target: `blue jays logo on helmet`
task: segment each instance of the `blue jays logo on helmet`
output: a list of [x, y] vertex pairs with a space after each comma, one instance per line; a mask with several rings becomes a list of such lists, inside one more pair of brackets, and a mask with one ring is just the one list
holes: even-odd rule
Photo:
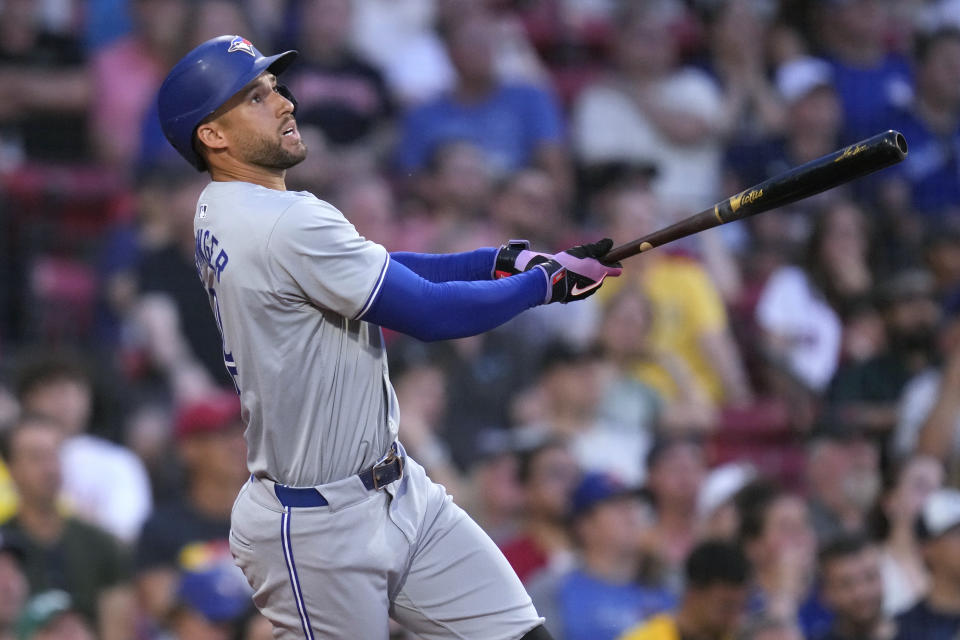
[[253, 57], [258, 57], [252, 43], [248, 40], [240, 36], [236, 36], [230, 43], [228, 50], [230, 52], [241, 51], [248, 54]]

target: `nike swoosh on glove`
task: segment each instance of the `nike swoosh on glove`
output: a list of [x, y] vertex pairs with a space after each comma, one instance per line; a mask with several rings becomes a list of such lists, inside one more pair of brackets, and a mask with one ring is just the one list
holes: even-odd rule
[[607, 276], [616, 277], [622, 273], [622, 266], [619, 262], [613, 263], [605, 263], [599, 260], [613, 248], [613, 241], [609, 238], [605, 238], [594, 243], [576, 246], [554, 255], [553, 259], [567, 269], [568, 290], [567, 295], [560, 301], [564, 303], [584, 299], [595, 293], [600, 287]]

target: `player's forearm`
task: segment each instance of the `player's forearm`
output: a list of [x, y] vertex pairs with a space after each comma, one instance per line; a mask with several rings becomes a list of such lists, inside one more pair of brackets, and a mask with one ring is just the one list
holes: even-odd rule
[[497, 248], [487, 247], [468, 252], [448, 254], [430, 254], [407, 252], [391, 252], [391, 260], [400, 263], [421, 277], [435, 283], [457, 281], [475, 281], [491, 279], [497, 252]]
[[458, 338], [479, 334], [499, 326], [525, 310], [544, 303], [547, 296], [547, 284], [545, 273], [539, 268], [507, 278], [476, 282], [460, 281], [436, 283], [419, 276], [401, 263], [390, 260], [381, 290], [367, 312], [362, 316], [363, 320], [428, 341]]

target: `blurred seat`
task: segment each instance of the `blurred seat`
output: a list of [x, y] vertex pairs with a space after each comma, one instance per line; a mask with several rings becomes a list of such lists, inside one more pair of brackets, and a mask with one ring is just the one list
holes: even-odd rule
[[798, 489], [802, 483], [805, 455], [802, 439], [793, 429], [788, 404], [776, 398], [762, 398], [747, 406], [723, 408], [719, 426], [708, 442], [707, 452], [710, 464], [717, 465], [733, 461], [744, 461], [753, 464], [761, 474], [781, 482], [788, 489]]

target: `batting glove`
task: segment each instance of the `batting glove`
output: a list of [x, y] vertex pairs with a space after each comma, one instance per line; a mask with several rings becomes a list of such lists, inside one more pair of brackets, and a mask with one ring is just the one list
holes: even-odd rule
[[528, 270], [534, 266], [552, 258], [551, 254], [529, 251], [530, 243], [526, 240], [512, 240], [500, 247], [496, 257], [493, 273], [493, 280], [518, 274]]
[[606, 276], [618, 277], [622, 271], [621, 263], [605, 263], [600, 260], [613, 248], [613, 241], [607, 237], [594, 243], [576, 246], [554, 255], [553, 259], [565, 268], [567, 272], [566, 279], [569, 286], [566, 295], [560, 301], [564, 303], [584, 299], [595, 293], [600, 287]]

